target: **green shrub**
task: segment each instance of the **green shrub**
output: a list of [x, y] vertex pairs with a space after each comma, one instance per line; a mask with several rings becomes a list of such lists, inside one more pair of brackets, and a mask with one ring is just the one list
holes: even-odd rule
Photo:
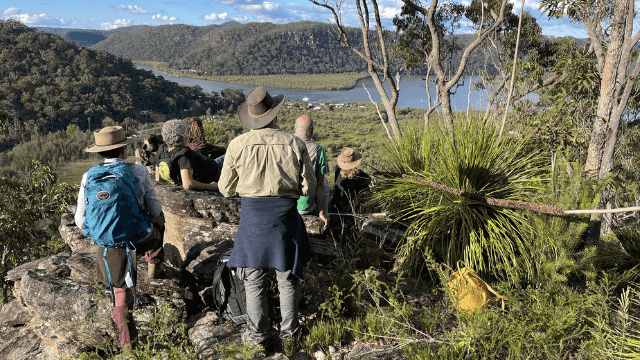
[[493, 270], [503, 270], [509, 275], [520, 272], [530, 276], [533, 272], [534, 265], [530, 255], [533, 249], [530, 239], [533, 230], [525, 211], [489, 205], [485, 202], [453, 194], [413, 180], [402, 178], [399, 174], [408, 174], [468, 193], [497, 199], [529, 201], [534, 197], [543, 182], [547, 180], [545, 173], [548, 160], [538, 152], [524, 152], [525, 139], [508, 135], [498, 136], [499, 128], [495, 125], [473, 121], [457, 121], [452, 137], [439, 126], [406, 129], [405, 134], [398, 143], [389, 147], [387, 161], [381, 168], [386, 173], [373, 196], [375, 202], [392, 215], [393, 219], [410, 224], [403, 242], [399, 245], [398, 254], [403, 262], [411, 268], [423, 267], [426, 252], [433, 252], [436, 258], [451, 265], [461, 260], [480, 273], [487, 273]]

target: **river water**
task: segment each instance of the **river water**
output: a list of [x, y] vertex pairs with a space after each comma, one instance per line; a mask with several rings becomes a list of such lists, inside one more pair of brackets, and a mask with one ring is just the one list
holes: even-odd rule
[[[367, 78], [358, 81], [354, 88], [347, 90], [324, 91], [314, 90], [298, 90], [274, 88], [266, 88], [272, 95], [283, 94], [290, 100], [297, 99], [312, 102], [317, 102], [321, 100], [328, 101], [344, 102], [348, 101], [369, 102], [369, 97], [363, 85], [367, 88], [373, 100], [380, 103], [381, 99], [371, 79]], [[452, 97], [452, 110], [457, 111], [465, 111], [469, 103], [469, 109], [482, 110], [486, 108], [488, 96], [484, 90], [471, 89], [469, 98], [469, 87], [472, 82], [478, 82], [480, 77], [464, 78], [456, 92]], [[398, 107], [428, 108], [428, 99], [424, 80], [417, 77], [406, 77], [401, 79]], [[202, 80], [175, 76], [162, 72], [157, 71], [148, 65], [135, 65], [138, 69], [152, 70], [156, 76], [161, 76], [167, 80], [183, 85], [193, 86], [198, 85], [206, 92], [218, 92], [226, 88], [241, 89], [246, 94], [256, 86]], [[430, 81], [431, 96], [435, 98], [435, 84]], [[527, 98], [536, 101], [538, 97], [534, 94]], [[388, 85], [384, 83], [388, 90]]]

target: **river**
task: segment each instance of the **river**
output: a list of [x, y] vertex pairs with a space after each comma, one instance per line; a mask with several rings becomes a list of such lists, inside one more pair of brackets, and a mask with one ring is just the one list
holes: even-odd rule
[[[298, 90], [274, 88], [266, 88], [272, 94], [283, 94], [290, 100], [297, 99], [312, 102], [317, 102], [321, 100], [328, 101], [344, 102], [348, 101], [369, 102], [369, 97], [363, 85], [367, 88], [375, 101], [380, 103], [381, 99], [371, 79], [367, 78], [358, 81], [354, 88], [347, 90], [326, 91], [312, 90]], [[427, 94], [425, 90], [425, 81], [417, 77], [406, 77], [401, 79], [398, 107], [428, 108]], [[167, 80], [183, 85], [193, 86], [198, 85], [206, 92], [218, 92], [226, 88], [241, 89], [246, 94], [256, 86], [249, 85], [219, 82], [180, 77], [157, 71], [148, 65], [135, 65], [138, 69], [152, 70], [156, 76], [161, 76]], [[481, 79], [477, 76], [472, 78], [468, 77], [463, 79], [463, 83], [452, 97], [452, 110], [457, 111], [463, 111], [467, 109], [469, 87], [472, 82], [476, 82]], [[482, 110], [486, 108], [488, 96], [484, 90], [475, 90], [472, 86], [469, 104], [470, 109]], [[435, 98], [435, 84], [430, 81], [431, 96]], [[537, 94], [531, 94], [528, 98], [537, 102]]]

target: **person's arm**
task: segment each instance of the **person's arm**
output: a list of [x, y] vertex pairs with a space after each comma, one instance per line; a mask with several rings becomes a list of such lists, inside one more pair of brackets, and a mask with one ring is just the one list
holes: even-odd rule
[[143, 197], [145, 207], [149, 212], [161, 226], [164, 226], [164, 216], [162, 212], [162, 206], [160, 201], [157, 196], [154, 185], [152, 181], [150, 176], [146, 170], [142, 171], [142, 169], [136, 168], [136, 174], [138, 178], [143, 177], [140, 183], [144, 192]]
[[193, 168], [188, 168], [186, 169], [180, 169], [180, 174], [182, 182], [183, 188], [186, 190], [211, 190], [215, 191], [218, 190], [218, 185], [215, 181], [209, 184], [200, 182], [193, 179]]
[[78, 195], [76, 210], [74, 217], [75, 222], [76, 226], [82, 229], [84, 221], [86, 217], [86, 207], [84, 193], [86, 184], [87, 174], [85, 173], [82, 178]]
[[322, 174], [317, 176], [316, 199], [316, 205], [319, 212], [319, 217], [323, 220], [325, 225], [324, 228], [325, 230], [329, 224], [329, 219], [327, 215], [324, 210], [325, 194], [325, 183], [324, 178], [326, 177]]
[[219, 190], [222, 195], [226, 197], [234, 196], [235, 195], [238, 182], [239, 178], [235, 166], [235, 159], [234, 142], [232, 141], [229, 145], [228, 149], [225, 156], [221, 173], [218, 183]]
[[310, 195], [317, 185], [317, 181], [314, 166], [308, 153], [306, 146], [302, 140], [296, 137], [294, 137], [301, 155], [300, 163], [301, 167], [300, 172], [301, 176], [300, 183], [300, 195], [306, 196]]

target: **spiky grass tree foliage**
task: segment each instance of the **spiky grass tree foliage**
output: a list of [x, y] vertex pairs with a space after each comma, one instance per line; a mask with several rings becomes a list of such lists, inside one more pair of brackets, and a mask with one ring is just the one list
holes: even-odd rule
[[640, 280], [640, 226], [635, 225], [627, 227], [612, 227], [612, 230], [618, 242], [612, 242], [604, 241], [598, 245], [598, 251], [594, 262], [597, 267], [603, 270], [614, 270], [622, 275], [621, 280], [637, 284]]
[[397, 220], [410, 224], [404, 240], [399, 246], [398, 251], [402, 263], [413, 268], [422, 266], [425, 257], [434, 256], [454, 267], [459, 259], [480, 272], [502, 269], [508, 273], [516, 269], [531, 274], [532, 262], [530, 257], [532, 228], [526, 214], [522, 211], [491, 206], [478, 200], [474, 200], [449, 193], [412, 180], [400, 178], [399, 174], [408, 174], [469, 193], [499, 199], [529, 201], [544, 181], [545, 167], [548, 163], [547, 159], [538, 153], [524, 150], [525, 140], [520, 137], [507, 134], [499, 137], [497, 127], [493, 124], [483, 124], [478, 121], [458, 121], [452, 137], [439, 126], [421, 127], [406, 130], [401, 140], [388, 148], [388, 162], [382, 166], [383, 177], [374, 195], [374, 200]]

